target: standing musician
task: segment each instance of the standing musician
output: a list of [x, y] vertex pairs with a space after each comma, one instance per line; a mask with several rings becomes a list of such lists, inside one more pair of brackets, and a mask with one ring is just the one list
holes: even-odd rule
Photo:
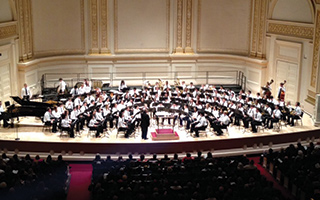
[[124, 80], [121, 80], [121, 82], [119, 86], [118, 90], [124, 92], [124, 90], [128, 89], [127, 88], [127, 87]]
[[277, 98], [281, 100], [284, 100], [285, 96], [286, 89], [285, 89], [284, 85], [286, 82], [285, 80], [284, 83], [280, 83], [280, 85], [278, 91]]
[[292, 126], [294, 126], [294, 119], [300, 119], [301, 115], [302, 115], [302, 111], [300, 107], [300, 102], [296, 102], [296, 106], [294, 110], [292, 111], [288, 117], [287, 122], [289, 124]]
[[59, 82], [57, 92], [59, 94], [64, 94], [66, 89], [66, 85], [67, 85], [63, 79], [61, 78], [59, 78]]
[[194, 128], [197, 123], [199, 123], [200, 119], [200, 114], [199, 116], [197, 107], [193, 107], [193, 109], [194, 109], [191, 117], [191, 121], [187, 121], [187, 131], [190, 127], [191, 124], [191, 133], [193, 133]]
[[2, 118], [3, 122], [3, 127], [5, 128], [9, 126], [8, 119], [9, 121], [9, 117], [7, 113], [5, 112], [4, 111], [1, 100], [0, 103], [0, 121]]
[[28, 101], [29, 101], [32, 96], [32, 94], [30, 88], [26, 85], [28, 84], [24, 83], [24, 86], [21, 91], [21, 96], [23, 100]]

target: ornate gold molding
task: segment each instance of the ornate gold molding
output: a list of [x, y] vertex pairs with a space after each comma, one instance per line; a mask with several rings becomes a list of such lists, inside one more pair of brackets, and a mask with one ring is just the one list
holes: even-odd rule
[[305, 99], [307, 102], [313, 105], [315, 105], [316, 99], [316, 93], [310, 90], [308, 90], [307, 99]]
[[177, 3], [177, 42], [176, 46], [177, 44], [175, 51], [177, 53], [183, 53], [182, 46], [182, 26], [183, 10], [183, 0], [178, 0]]
[[0, 39], [4, 39], [7, 38], [14, 36], [18, 35], [17, 34], [17, 27], [16, 23], [12, 24], [11, 22], [9, 25], [4, 26], [0, 26]]
[[260, 10], [260, 14], [259, 31], [258, 43], [257, 56], [259, 58], [263, 58], [264, 56], [264, 47], [265, 39], [264, 41], [265, 33], [266, 17], [266, 13], [267, 1], [265, 0], [261, 0]]
[[255, 57], [256, 57], [257, 53], [257, 49], [258, 31], [259, 13], [259, 9], [261, 1], [259, 0], [255, 0], [257, 1], [252, 0], [252, 3], [254, 3], [253, 18], [252, 36], [251, 48], [250, 55], [250, 56]]
[[20, 45], [20, 60], [24, 61], [32, 58], [33, 54], [33, 38], [32, 29], [31, 8], [31, 1], [29, 0], [18, 0], [16, 1], [18, 12], [19, 31]]
[[314, 38], [313, 53], [312, 70], [311, 75], [311, 79], [310, 84], [312, 87], [316, 87], [317, 76], [318, 72], [319, 58], [319, 54], [320, 36], [320, 10], [317, 10], [316, 18], [316, 22]]
[[93, 54], [97, 54], [99, 53], [98, 40], [98, 4], [98, 0], [90, 0], [91, 10], [91, 17], [90, 15], [91, 23], [91, 48], [90, 53]]
[[191, 46], [192, 30], [192, 0], [187, 0], [187, 5], [186, 22], [186, 38], [185, 53], [193, 53], [193, 50]]
[[283, 24], [275, 23], [270, 22], [269, 24], [268, 22], [268, 33], [283, 35], [309, 39], [313, 39], [314, 29], [313, 27], [307, 27], [296, 25]]
[[100, 36], [101, 46], [100, 53], [103, 54], [109, 54], [110, 52], [110, 50], [108, 48], [108, 35], [107, 31], [108, 27], [108, 15], [107, 11], [108, 7], [107, 8], [108, 0], [100, 0]]

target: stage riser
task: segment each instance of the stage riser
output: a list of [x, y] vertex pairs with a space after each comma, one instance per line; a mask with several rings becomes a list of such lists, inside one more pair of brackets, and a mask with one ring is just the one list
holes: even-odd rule
[[313, 130], [311, 131], [307, 131], [261, 136], [244, 138], [240, 138], [232, 139], [234, 138], [216, 140], [194, 141], [179, 142], [179, 141], [156, 142], [136, 143], [87, 143], [65, 142], [39, 142], [17, 141], [12, 141], [0, 140], [0, 148], [10, 151], [14, 151], [16, 150], [28, 152], [48, 152], [52, 151], [57, 152], [67, 152], [78, 153], [82, 152], [87, 153], [116, 154], [139, 153], [157, 153], [161, 154], [168, 153], [191, 152], [202, 150], [203, 151], [233, 149], [247, 147], [259, 146], [260, 144], [267, 145], [271, 143], [274, 144], [278, 144], [290, 142], [294, 143], [300, 140], [302, 141], [313, 138], [318, 139], [320, 136], [320, 130]]

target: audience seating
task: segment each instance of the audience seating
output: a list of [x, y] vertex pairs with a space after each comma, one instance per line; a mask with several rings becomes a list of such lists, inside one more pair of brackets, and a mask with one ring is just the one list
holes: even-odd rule
[[298, 142], [296, 147], [292, 144], [288, 147], [279, 151], [280, 152], [275, 152], [271, 149], [267, 152], [262, 155], [260, 161], [264, 167], [269, 168], [269, 172], [274, 175], [279, 182], [281, 184], [286, 188], [288, 188], [295, 197], [299, 200], [305, 200], [309, 199], [320, 200], [320, 148], [312, 143], [309, 144], [309, 146], [303, 146]]
[[158, 159], [155, 154], [152, 159], [146, 159], [142, 154], [139, 159], [135, 159], [130, 155], [126, 160], [121, 157], [117, 160], [113, 160], [108, 157], [104, 161], [98, 154], [93, 163], [92, 183], [89, 189], [92, 194], [92, 199], [96, 200], [105, 199], [157, 199], [197, 199], [201, 200], [208, 199], [226, 200], [245, 199], [262, 199], [271, 200], [283, 199], [280, 192], [273, 189], [272, 184], [265, 179], [255, 167], [253, 162], [243, 156], [219, 158], [213, 158], [211, 152], [205, 157], [199, 152], [197, 157], [193, 157], [189, 154], [181, 159], [176, 155], [171, 159], [166, 156], [162, 159]]
[[0, 160], [0, 198], [4, 200], [16, 200], [14, 199], [32, 200], [36, 199], [57, 200], [66, 199], [68, 187], [70, 179], [68, 164], [59, 156], [57, 160], [52, 160], [50, 154], [45, 160], [37, 156], [33, 159], [28, 155], [23, 158], [19, 158], [16, 154], [10, 159], [4, 152]]

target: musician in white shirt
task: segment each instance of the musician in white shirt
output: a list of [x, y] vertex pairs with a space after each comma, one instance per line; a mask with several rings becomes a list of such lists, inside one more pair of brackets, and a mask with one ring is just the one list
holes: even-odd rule
[[76, 84], [71, 90], [70, 93], [72, 96], [73, 97], [77, 95], [78, 95], [79, 91], [78, 93], [78, 88]]
[[100, 137], [100, 133], [103, 133], [103, 128], [102, 124], [97, 121], [95, 117], [95, 114], [92, 114], [92, 117], [89, 122], [88, 126], [90, 129], [91, 130], [96, 130], [96, 136], [97, 138]]
[[268, 128], [271, 129], [273, 128], [273, 123], [278, 122], [279, 122], [279, 121], [281, 117], [281, 111], [279, 110], [279, 106], [277, 105], [275, 105], [275, 108], [272, 114], [271, 119], [270, 117], [267, 121]]
[[52, 132], [55, 133], [57, 132], [57, 121], [58, 123], [57, 118], [56, 120], [52, 114], [52, 112], [51, 108], [48, 107], [46, 112], [45, 112], [43, 120], [46, 126], [47, 125], [52, 125]]
[[68, 131], [69, 134], [71, 138], [74, 138], [74, 133], [73, 126], [71, 126], [71, 122], [68, 118], [68, 115], [64, 115], [64, 114], [62, 115], [61, 126], [62, 130]]
[[212, 124], [214, 130], [216, 131], [218, 136], [222, 135], [223, 133], [222, 128], [226, 128], [229, 124], [230, 123], [230, 119], [227, 114], [228, 114], [227, 111], [224, 111], [223, 113], [216, 122]]
[[288, 123], [292, 126], [294, 126], [294, 119], [300, 119], [301, 115], [302, 115], [302, 111], [300, 106], [300, 102], [298, 102], [297, 101], [296, 106], [292, 113], [288, 116], [287, 123]]
[[127, 87], [124, 80], [121, 80], [121, 82], [118, 89], [120, 91], [122, 91], [127, 88]]
[[205, 117], [203, 112], [200, 112], [200, 118], [199, 123], [196, 124], [194, 128], [195, 133], [195, 137], [199, 137], [199, 130], [205, 130], [207, 126], [207, 121]]
[[22, 99], [28, 101], [32, 96], [31, 90], [30, 89], [25, 82], [24, 86], [21, 91], [21, 95]]
[[253, 121], [251, 121], [252, 132], [255, 133], [257, 133], [257, 125], [262, 125], [262, 115], [260, 109], [256, 108], [256, 111], [253, 117]]
[[66, 88], [66, 84], [62, 78], [59, 78], [58, 91], [56, 91], [60, 94], [65, 92]]

